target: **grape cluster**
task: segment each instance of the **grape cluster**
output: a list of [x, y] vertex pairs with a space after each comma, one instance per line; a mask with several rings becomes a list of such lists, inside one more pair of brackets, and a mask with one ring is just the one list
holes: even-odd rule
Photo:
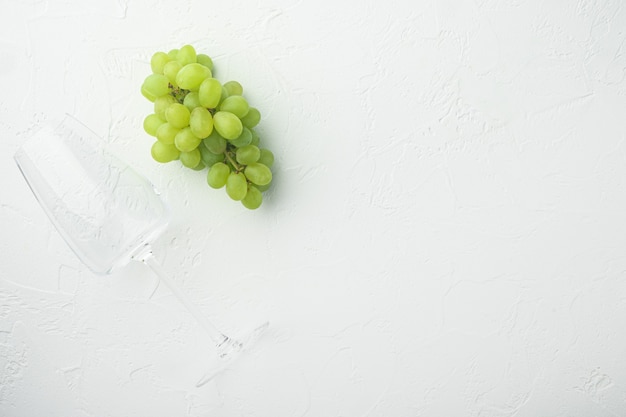
[[154, 53], [150, 61], [152, 73], [144, 80], [141, 90], [144, 97], [154, 103], [154, 112], [144, 119], [143, 127], [146, 132], [157, 139], [152, 146], [151, 153], [154, 160], [163, 163], [179, 160], [185, 166], [194, 170], [201, 171], [208, 167], [207, 184], [216, 189], [224, 187], [227, 193], [233, 200], [240, 201], [247, 209], [256, 209], [262, 204], [262, 192], [269, 188], [272, 178], [271, 167], [274, 161], [273, 152], [259, 147], [259, 137], [253, 128], [259, 123], [261, 115], [257, 108], [250, 106], [243, 94], [243, 88], [238, 81], [228, 81], [223, 84], [213, 77], [213, 62], [208, 55], [198, 54], [192, 45], [184, 45], [179, 49]]

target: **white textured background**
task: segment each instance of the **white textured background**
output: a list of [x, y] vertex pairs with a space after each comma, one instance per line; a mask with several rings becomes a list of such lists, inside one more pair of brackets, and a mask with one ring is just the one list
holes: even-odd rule
[[[456, 416], [495, 417], [576, 416], [585, 417], [626, 416], [626, 10], [622, 1], [465, 0], [461, 1], [196, 1], [0, 0], [0, 182], [0, 415], [4, 417], [232, 416], [361, 417]], [[67, 248], [36, 203], [11, 157], [36, 126], [65, 112], [71, 113], [104, 137], [110, 149], [155, 183], [175, 213], [167, 231], [156, 243], [156, 253], [170, 273], [210, 318], [230, 333], [268, 318], [272, 327], [254, 350], [213, 382], [199, 389], [193, 386], [203, 371], [210, 342], [164, 287], [148, 300], [154, 277], [142, 264], [133, 264], [107, 277], [93, 276]], [[152, 106], [138, 92], [153, 52], [179, 47], [187, 42], [214, 58], [217, 78], [240, 80], [251, 103], [262, 111], [261, 138], [276, 155], [274, 186], [261, 209], [251, 212], [206, 185], [204, 175], [172, 165], [157, 165], [149, 156], [150, 141], [140, 125]]]

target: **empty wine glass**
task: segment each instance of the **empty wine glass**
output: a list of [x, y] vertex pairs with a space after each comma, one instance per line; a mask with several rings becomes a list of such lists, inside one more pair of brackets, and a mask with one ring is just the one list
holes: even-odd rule
[[36, 198], [60, 234], [81, 261], [95, 273], [106, 274], [135, 260], [147, 264], [188, 310], [215, 344], [218, 359], [198, 382], [197, 387], [205, 384], [255, 341], [268, 326], [266, 322], [237, 339], [227, 336], [216, 328], [196, 307], [163, 269], [152, 253], [151, 244], [165, 229], [168, 223], [168, 209], [149, 181], [127, 165], [104, 150], [97, 135], [68, 114], [60, 123], [43, 127], [21, 146], [15, 154], [15, 161]]

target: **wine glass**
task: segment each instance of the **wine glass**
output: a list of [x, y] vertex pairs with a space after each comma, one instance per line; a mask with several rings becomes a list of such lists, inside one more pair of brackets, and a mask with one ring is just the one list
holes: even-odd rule
[[218, 358], [196, 385], [201, 386], [210, 380], [255, 341], [266, 329], [269, 323], [265, 322], [237, 339], [230, 337], [219, 330], [207, 319], [168, 275], [153, 255], [151, 244], [167, 227], [169, 211], [152, 184], [126, 164], [105, 151], [95, 133], [71, 116], [67, 115], [60, 123], [47, 125], [41, 128], [19, 148], [14, 157], [19, 168], [39, 203], [64, 240], [82, 262], [96, 274], [108, 274], [133, 260], [142, 262], [151, 268], [162, 283], [166, 284], [171, 291], [193, 316], [215, 344]]

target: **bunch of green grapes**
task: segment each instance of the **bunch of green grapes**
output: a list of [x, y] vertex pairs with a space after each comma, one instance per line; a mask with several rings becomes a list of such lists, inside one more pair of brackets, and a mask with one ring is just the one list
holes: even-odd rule
[[228, 81], [223, 84], [213, 77], [213, 63], [210, 57], [204, 54], [197, 54], [193, 46], [187, 45], [167, 52], [156, 52], [151, 59], [152, 73], [145, 80], [141, 88], [142, 95], [154, 103], [154, 112], [146, 117], [143, 124], [144, 130], [156, 139], [151, 149], [152, 158], [161, 164], [179, 160], [186, 167], [199, 171], [208, 167], [207, 178], [208, 185], [216, 189], [224, 187], [227, 193], [233, 200], [240, 201], [247, 209], [256, 209], [262, 204], [262, 192], [269, 188], [272, 178], [271, 168], [274, 158], [272, 152], [259, 146], [259, 137], [253, 128], [259, 123], [261, 116], [257, 108], [250, 106], [243, 94], [243, 87], [236, 81]]

